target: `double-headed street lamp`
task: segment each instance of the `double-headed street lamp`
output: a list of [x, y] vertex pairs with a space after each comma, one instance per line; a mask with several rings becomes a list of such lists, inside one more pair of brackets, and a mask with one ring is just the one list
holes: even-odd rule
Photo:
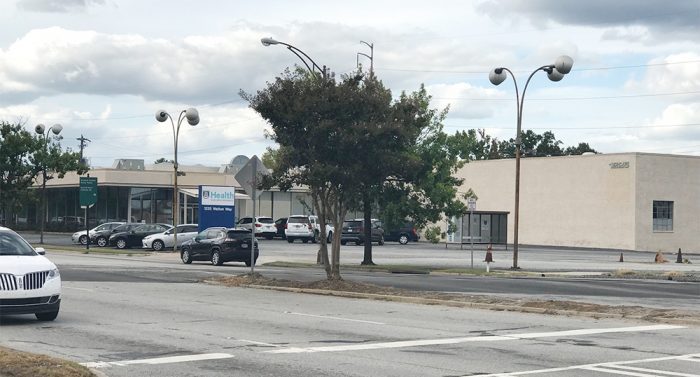
[[559, 81], [567, 74], [571, 71], [573, 64], [573, 58], [562, 54], [553, 64], [541, 66], [532, 72], [528, 78], [524, 87], [521, 95], [518, 89], [517, 82], [513, 73], [510, 69], [503, 67], [496, 68], [489, 73], [489, 79], [492, 84], [498, 85], [507, 79], [506, 71], [512, 78], [515, 86], [517, 111], [517, 130], [515, 142], [516, 149], [515, 188], [514, 219], [514, 231], [513, 264], [512, 269], [518, 269], [518, 240], [519, 218], [519, 200], [520, 178], [520, 165], [521, 145], [522, 141], [521, 136], [522, 114], [525, 94], [530, 81], [536, 72], [543, 71], [547, 73], [548, 78], [552, 81]]
[[168, 119], [170, 119], [173, 132], [174, 150], [174, 158], [173, 165], [174, 169], [173, 176], [173, 234], [174, 240], [173, 251], [177, 253], [177, 229], [179, 218], [179, 212], [178, 173], [178, 161], [177, 157], [178, 149], [178, 142], [180, 127], [184, 119], [192, 126], [196, 126], [200, 120], [198, 112], [195, 108], [189, 108], [180, 112], [176, 127], [171, 115], [164, 110], [158, 110], [155, 115], [155, 117], [158, 122], [164, 122]]
[[295, 54], [304, 64], [309, 71], [313, 74], [315, 74], [317, 69], [321, 76], [321, 77], [325, 79], [327, 74], [327, 70], [325, 64], [322, 68], [317, 64], [305, 53], [303, 51], [292, 45], [284, 42], [278, 41], [272, 38], [268, 37], [269, 38], [262, 38], [261, 42], [264, 46], [277, 45], [281, 45], [286, 46], [288, 50]]
[[40, 244], [43, 244], [43, 238], [45, 226], [46, 208], [46, 192], [47, 170], [46, 161], [48, 157], [48, 142], [51, 132], [56, 137], [59, 135], [63, 128], [61, 124], [55, 124], [47, 129], [42, 123], [35, 126], [35, 131], [43, 140], [43, 152], [44, 154], [42, 162], [42, 189], [41, 200], [40, 223]]

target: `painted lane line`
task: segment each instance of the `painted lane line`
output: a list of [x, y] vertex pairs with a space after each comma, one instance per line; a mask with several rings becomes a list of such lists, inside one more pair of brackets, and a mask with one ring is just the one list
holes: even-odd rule
[[620, 371], [598, 367], [585, 367], [579, 369], [598, 372], [621, 375], [639, 377], [659, 377], [658, 375], [646, 374], [632, 372]]
[[642, 326], [615, 328], [587, 329], [534, 333], [496, 335], [452, 338], [399, 341], [390, 342], [318, 347], [297, 347], [285, 348], [277, 350], [265, 351], [269, 353], [303, 353], [326, 352], [336, 352], [366, 350], [397, 348], [437, 345], [458, 344], [472, 342], [507, 341], [521, 339], [525, 339], [600, 334], [610, 333], [633, 332], [667, 330], [684, 328], [683, 326], [669, 325], [652, 325], [650, 326]]
[[167, 357], [133, 360], [109, 362], [105, 362], [101, 361], [95, 362], [80, 363], [80, 364], [89, 368], [101, 368], [115, 366], [123, 366], [139, 364], [153, 365], [185, 362], [220, 359], [233, 358], [233, 355], [221, 353], [212, 353], [208, 354], [188, 355]]
[[281, 346], [279, 345], [256, 341], [244, 339], [234, 339], [240, 342], [248, 343], [252, 344], [278, 348]]
[[575, 370], [580, 369], [584, 369], [588, 367], [615, 367], [628, 364], [643, 363], [674, 360], [689, 361], [694, 357], [700, 356], [700, 354], [687, 354], [689, 355], [670, 356], [654, 358], [623, 361], [576, 365], [572, 366], [534, 370], [515, 372], [509, 372], [484, 375], [480, 377], [502, 377], [517, 376], [533, 374], [541, 374]]
[[696, 374], [692, 374], [682, 373], [667, 371], [652, 369], [635, 367], [624, 365], [606, 365], [606, 368], [612, 368], [632, 371], [648, 373], [652, 373], [654, 375], [672, 376], [689, 377], [700, 377], [700, 375]]
[[65, 286], [65, 285], [61, 287], [65, 289], [81, 290], [82, 291], [94, 292], [95, 291], [91, 289], [81, 288]]
[[364, 323], [381, 325], [385, 325], [385, 323], [372, 321], [352, 319], [338, 317], [319, 315], [315, 315], [311, 314], [301, 313], [285, 311], [284, 313], [293, 315], [313, 317], [318, 318], [338, 320], [356, 322]]

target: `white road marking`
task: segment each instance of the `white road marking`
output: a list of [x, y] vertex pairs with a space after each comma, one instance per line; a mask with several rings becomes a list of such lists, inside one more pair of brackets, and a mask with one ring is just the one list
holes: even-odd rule
[[79, 363], [82, 365], [91, 368], [101, 368], [115, 366], [122, 366], [138, 364], [142, 364], [153, 365], [173, 363], [207, 360], [231, 358], [235, 356], [222, 353], [211, 353], [209, 354], [188, 355], [178, 356], [157, 358], [134, 360], [111, 362], [104, 362], [100, 361], [96, 362]]
[[473, 342], [504, 341], [520, 339], [526, 339], [552, 337], [558, 337], [612, 333], [667, 330], [684, 328], [683, 326], [669, 325], [651, 325], [649, 326], [642, 326], [615, 328], [586, 329], [559, 331], [552, 332], [509, 334], [489, 336], [483, 336], [451, 338], [416, 340], [375, 343], [335, 346], [313, 347], [299, 347], [285, 348], [277, 350], [265, 351], [269, 353], [302, 353], [351, 351], [394, 348], [414, 347], [419, 346], [438, 345], [455, 344]]
[[692, 374], [682, 373], [667, 371], [653, 369], [634, 367], [626, 365], [606, 365], [606, 367], [611, 368], [640, 372], [651, 373], [654, 375], [666, 375], [670, 376], [691, 377], [700, 377], [700, 375], [696, 374]]
[[312, 317], [328, 319], [347, 321], [364, 323], [381, 325], [385, 325], [385, 323], [372, 321], [352, 319], [345, 318], [339, 317], [327, 316], [321, 315], [317, 315], [301, 313], [285, 311], [284, 313], [287, 314], [295, 315]]
[[65, 286], [65, 285], [61, 288], [68, 289], [80, 290], [83, 291], [93, 292], [95, 291], [91, 289], [81, 288]]
[[646, 374], [632, 372], [620, 371], [598, 367], [590, 366], [592, 367], [588, 367], [580, 368], [581, 369], [591, 371], [622, 375], [638, 377], [659, 377], [658, 375]]
[[236, 341], [248, 343], [265, 346], [274, 347], [280, 347], [279, 345], [268, 343], [250, 340], [242, 339], [235, 339]]
[[482, 377], [502, 377], [517, 376], [533, 374], [541, 374], [583, 369], [594, 367], [611, 367], [609, 368], [619, 367], [623, 365], [639, 363], [647, 363], [651, 362], [675, 360], [690, 361], [696, 361], [692, 358], [700, 357], [700, 354], [689, 354], [687, 355], [673, 356], [645, 359], [611, 362], [607, 362], [591, 364], [586, 364], [564, 367], [552, 368], [536, 370], [490, 374], [481, 376]]

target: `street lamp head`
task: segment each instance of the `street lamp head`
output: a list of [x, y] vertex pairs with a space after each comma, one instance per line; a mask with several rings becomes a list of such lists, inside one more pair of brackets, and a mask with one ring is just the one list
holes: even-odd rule
[[199, 122], [200, 120], [198, 112], [195, 108], [188, 108], [186, 111], [185, 115], [189, 124], [192, 126], [196, 126]]
[[558, 81], [562, 80], [565, 75], [552, 66], [545, 70], [549, 79], [554, 82], [558, 82]]
[[158, 110], [155, 115], [155, 119], [159, 122], [163, 122], [166, 121], [169, 115], [166, 111], [161, 109], [162, 110]]
[[489, 81], [494, 85], [498, 85], [502, 83], [507, 77], [506, 73], [505, 73], [503, 68], [496, 68], [490, 72], [489, 75]]
[[266, 37], [261, 39], [261, 43], [265, 46], [275, 45], [280, 43], [280, 42], [270, 37]]
[[61, 124], [54, 124], [51, 128], [52, 132], [56, 135], [59, 135], [63, 128]]
[[557, 71], [563, 74], [569, 74], [573, 66], [573, 59], [570, 57], [566, 55], [562, 55], [556, 59], [554, 66]]
[[35, 132], [38, 134], [44, 134], [45, 128], [46, 127], [42, 124], [37, 124], [35, 127]]

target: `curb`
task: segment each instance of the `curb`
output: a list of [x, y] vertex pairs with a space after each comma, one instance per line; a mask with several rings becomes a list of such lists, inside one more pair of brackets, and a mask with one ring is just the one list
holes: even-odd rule
[[[575, 316], [580, 316], [593, 318], [622, 319], [635, 320], [649, 322], [683, 325], [700, 326], [700, 318], [687, 318], [683, 319], [665, 318], [656, 318], [645, 315], [626, 315], [619, 313], [584, 312], [580, 311], [545, 308], [535, 308], [516, 305], [492, 304], [413, 297], [354, 292], [304, 288], [298, 288], [245, 284], [238, 287], [270, 290], [286, 292], [311, 294], [337, 297], [365, 299], [427, 305], [441, 305], [453, 307], [478, 309], [498, 311], [518, 312], [536, 314]], [[204, 283], [221, 285], [216, 281], [205, 280]]]

